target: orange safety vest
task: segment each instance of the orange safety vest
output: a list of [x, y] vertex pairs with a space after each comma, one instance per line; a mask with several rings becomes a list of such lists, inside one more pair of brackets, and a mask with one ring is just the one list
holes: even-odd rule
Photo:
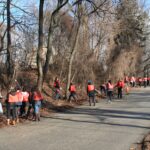
[[94, 90], [95, 89], [94, 85], [88, 85], [88, 92], [90, 92]]
[[76, 90], [75, 85], [71, 85], [70, 88], [70, 92], [75, 92]]
[[108, 83], [108, 90], [113, 90], [114, 87], [113, 84]]
[[23, 95], [21, 91], [19, 89], [16, 93], [18, 100], [18, 102], [22, 102], [23, 100]]
[[34, 92], [33, 95], [33, 100], [38, 101], [43, 99], [43, 98], [40, 92]]
[[23, 98], [23, 102], [28, 102], [29, 100], [29, 93], [27, 92], [22, 92]]
[[16, 94], [14, 95], [9, 94], [8, 98], [8, 102], [11, 103], [13, 103], [18, 102], [18, 98]]
[[122, 87], [123, 89], [124, 85], [124, 82], [123, 81], [119, 81], [117, 85], [118, 87]]

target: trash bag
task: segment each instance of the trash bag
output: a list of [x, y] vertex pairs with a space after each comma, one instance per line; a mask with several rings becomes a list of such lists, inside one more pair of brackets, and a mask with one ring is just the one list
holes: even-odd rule
[[2, 115], [3, 111], [2, 104], [0, 102], [0, 112]]

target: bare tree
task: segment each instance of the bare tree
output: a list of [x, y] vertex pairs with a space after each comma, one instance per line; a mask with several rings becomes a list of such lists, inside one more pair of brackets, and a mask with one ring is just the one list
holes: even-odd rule
[[10, 11], [10, 0], [7, 0], [7, 76], [10, 77], [11, 77], [12, 62], [11, 59], [11, 26]]
[[39, 35], [38, 44], [37, 59], [38, 73], [38, 81], [37, 85], [38, 83], [38, 88], [41, 92], [42, 89], [43, 79], [43, 68], [42, 59], [42, 55], [41, 53], [43, 49], [43, 10], [44, 0], [40, 0], [39, 11]]
[[52, 37], [53, 31], [57, 24], [56, 22], [58, 13], [59, 13], [62, 8], [67, 4], [69, 0], [57, 0], [57, 6], [56, 8], [52, 13], [50, 21], [48, 36], [47, 52], [46, 57], [46, 61], [44, 67], [44, 77], [46, 77], [48, 70], [49, 66], [50, 58], [52, 51], [52, 41], [53, 41]]

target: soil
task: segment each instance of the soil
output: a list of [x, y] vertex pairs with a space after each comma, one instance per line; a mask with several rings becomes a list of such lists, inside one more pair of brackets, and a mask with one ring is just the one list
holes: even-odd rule
[[135, 148], [132, 149], [132, 148], [129, 150], [150, 150], [150, 132], [149, 134], [145, 136], [141, 143], [136, 144]]

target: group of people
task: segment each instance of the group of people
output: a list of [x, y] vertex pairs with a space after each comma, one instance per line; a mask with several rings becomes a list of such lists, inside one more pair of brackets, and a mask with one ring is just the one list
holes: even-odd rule
[[6, 109], [7, 121], [7, 125], [11, 125], [9, 124], [16, 125], [14, 124], [19, 123], [19, 117], [22, 116], [22, 117], [24, 116], [27, 120], [30, 114], [32, 109], [32, 113], [33, 117], [32, 119], [36, 121], [40, 121], [40, 114], [41, 102], [43, 99], [43, 97], [40, 91], [36, 88], [35, 88], [31, 90], [26, 90], [25, 88], [22, 90], [18, 87], [14, 88], [11, 88], [7, 95], [6, 102]]
[[133, 77], [128, 77], [126, 76], [124, 80], [125, 82], [125, 83], [129, 84], [133, 87], [137, 86], [141, 87], [142, 86], [146, 87], [150, 85], [150, 77], [144, 76], [146, 77], [137, 77], [131, 76]]
[[[113, 85], [110, 79], [107, 83], [101, 85], [100, 88], [101, 93], [107, 95], [109, 99], [109, 103], [112, 99], [113, 93], [114, 88], [117, 87], [118, 89], [118, 98], [122, 99], [122, 90], [125, 86], [125, 85], [124, 81], [120, 80], [118, 81], [116, 85]], [[89, 102], [90, 107], [93, 104], [95, 107], [96, 103], [95, 97], [96, 93], [100, 90], [97, 90], [95, 86], [90, 79], [87, 84], [87, 94]], [[70, 103], [73, 98], [76, 102], [77, 101], [77, 97], [76, 88], [75, 84], [74, 84], [71, 82], [69, 89], [68, 89], [70, 93], [68, 99]], [[60, 83], [57, 77], [56, 76], [54, 83], [55, 94], [55, 98], [56, 100], [62, 97], [60, 93]], [[126, 86], [126, 90], [128, 90], [127, 88]]]
[[[43, 101], [43, 97], [41, 93], [38, 89], [39, 88], [32, 88], [31, 90], [23, 89], [23, 90], [18, 87], [15, 88], [11, 88], [7, 95], [6, 101], [6, 108], [7, 122], [8, 126], [10, 124], [14, 125], [19, 122], [19, 118], [20, 116], [25, 117], [27, 120], [32, 112], [32, 120], [39, 121], [40, 121], [40, 114], [41, 102]], [[129, 91], [129, 86], [134, 87], [137, 85], [142, 86], [142, 85], [145, 87], [150, 84], [150, 78], [145, 77], [143, 78], [139, 77], [139, 78], [132, 77], [130, 78], [126, 76], [123, 80], [119, 79], [117, 83], [113, 84], [111, 80], [101, 85], [100, 86], [100, 90], [101, 94], [103, 94], [108, 98], [108, 102], [112, 101], [113, 94], [115, 89], [117, 88], [117, 93], [118, 99], [122, 99], [123, 91], [124, 88], [126, 93], [130, 92]], [[87, 93], [89, 104], [90, 106], [94, 106], [96, 105], [96, 101], [95, 97], [98, 90], [96, 88], [94, 84], [90, 79], [87, 84]], [[54, 81], [54, 85], [53, 86], [55, 94], [55, 95], [54, 99], [57, 100], [62, 98], [61, 93], [61, 88], [59, 79], [56, 77]], [[70, 93], [68, 98], [69, 102], [71, 102], [73, 98], [77, 103], [77, 97], [76, 88], [75, 84], [71, 82], [70, 85], [69, 89], [68, 89]]]

